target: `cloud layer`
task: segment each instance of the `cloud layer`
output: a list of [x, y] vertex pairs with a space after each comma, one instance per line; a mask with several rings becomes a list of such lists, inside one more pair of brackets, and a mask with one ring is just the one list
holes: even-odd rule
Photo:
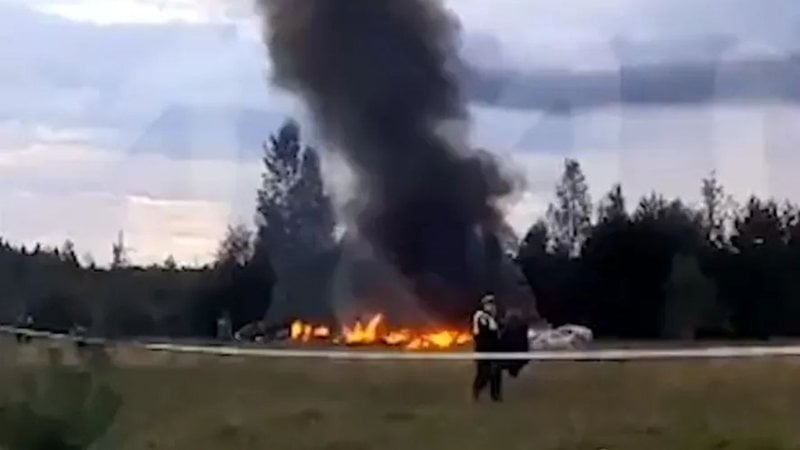
[[[228, 222], [251, 221], [255, 187], [259, 180], [259, 143], [288, 116], [304, 117], [295, 99], [270, 87], [267, 58], [252, 23], [250, 4], [205, 0], [125, 0], [112, 7], [98, 0], [0, 0], [0, 167], [0, 235], [18, 242], [58, 244], [69, 237], [104, 262], [118, 230], [123, 228], [139, 262], [162, 261], [170, 252], [185, 262], [206, 261]], [[715, 168], [731, 191], [741, 197], [753, 193], [800, 199], [792, 168], [800, 166], [796, 150], [800, 74], [800, 4], [794, 0], [722, 0], [703, 6], [689, 0], [638, 0], [535, 2], [515, 0], [448, 0], [464, 24], [463, 54], [474, 69], [467, 85], [473, 98], [474, 143], [498, 152], [528, 176], [528, 190], [508, 211], [519, 232], [546, 208], [565, 156], [581, 158], [597, 199], [615, 181], [622, 181], [632, 196], [654, 189], [691, 198], [697, 197], [699, 178]], [[716, 67], [708, 80], [697, 70], [683, 76], [669, 68], [688, 62], [697, 67]], [[341, 169], [331, 165], [326, 175], [335, 188], [347, 181]], [[633, 81], [619, 69], [623, 63], [637, 67]]]

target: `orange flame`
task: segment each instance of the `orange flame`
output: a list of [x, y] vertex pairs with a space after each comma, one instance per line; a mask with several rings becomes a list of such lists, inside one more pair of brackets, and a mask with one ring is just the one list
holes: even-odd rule
[[302, 322], [298, 320], [292, 323], [290, 329], [290, 335], [293, 341], [309, 342], [313, 339], [326, 339], [330, 337], [331, 333], [329, 328], [324, 326], [314, 326]]
[[321, 326], [316, 326], [298, 321], [294, 322], [291, 327], [291, 337], [293, 341], [306, 342], [313, 340], [318, 340], [347, 345], [384, 345], [394, 347], [401, 347], [408, 350], [446, 349], [466, 345], [472, 342], [472, 337], [470, 333], [456, 330], [443, 329], [425, 332], [412, 330], [407, 328], [391, 330], [385, 326], [383, 314], [373, 315], [366, 323], [358, 320], [351, 326], [343, 326], [340, 335], [334, 336], [329, 327]]
[[398, 331], [392, 331], [386, 334], [383, 338], [383, 342], [389, 345], [393, 346], [400, 345], [407, 342], [411, 339], [411, 330], [400, 330]]
[[304, 325], [302, 322], [298, 321], [294, 321], [291, 325], [290, 334], [292, 339], [294, 340], [298, 340], [302, 335], [302, 333]]
[[320, 326], [313, 329], [313, 337], [318, 338], [326, 338], [330, 337], [331, 333], [330, 329], [324, 326]]

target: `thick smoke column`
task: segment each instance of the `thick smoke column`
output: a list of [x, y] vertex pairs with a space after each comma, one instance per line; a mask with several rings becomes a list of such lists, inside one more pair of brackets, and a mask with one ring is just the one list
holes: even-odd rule
[[360, 234], [410, 281], [418, 296], [436, 312], [448, 315], [461, 314], [485, 285], [485, 239], [479, 238], [480, 232], [492, 234], [501, 219], [494, 203], [513, 188], [487, 153], [472, 151], [463, 144], [465, 137], [442, 134], [442, 126], [467, 119], [466, 106], [449, 64], [454, 63], [459, 25], [437, 0], [259, 0], [265, 22], [265, 37], [274, 65], [276, 83], [302, 95], [325, 137], [338, 148], [358, 175], [361, 208], [357, 220]]

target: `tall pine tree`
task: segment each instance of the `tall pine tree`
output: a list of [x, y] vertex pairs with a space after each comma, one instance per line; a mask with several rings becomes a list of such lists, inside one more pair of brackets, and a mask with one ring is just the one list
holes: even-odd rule
[[725, 195], [725, 190], [718, 180], [715, 172], [712, 172], [708, 178], [702, 180], [701, 196], [702, 198], [702, 222], [708, 242], [714, 246], [720, 248], [728, 243], [726, 232], [726, 225], [730, 222], [733, 217], [732, 208], [733, 204], [733, 200]]
[[289, 121], [272, 137], [264, 148], [265, 152], [264, 160], [265, 170], [262, 176], [262, 185], [258, 192], [258, 211], [256, 220], [258, 229], [255, 251], [256, 256], [264, 254], [269, 255], [277, 276], [276, 292], [268, 316], [277, 321], [300, 315], [304, 317], [323, 317], [327, 315], [327, 279], [332, 271], [332, 260], [335, 247], [334, 232], [335, 220], [331, 201], [324, 189], [319, 156], [315, 148], [302, 145], [300, 128], [295, 122]]
[[615, 184], [605, 197], [601, 202], [598, 209], [599, 221], [602, 223], [629, 219], [628, 217], [625, 198], [620, 184]]
[[592, 224], [591, 220], [592, 210], [592, 205], [586, 180], [578, 161], [567, 158], [565, 162], [565, 168], [560, 182], [556, 187], [556, 195], [557, 199], [555, 204], [551, 204], [548, 210], [548, 218], [554, 246], [557, 252], [567, 254], [574, 257], [579, 255], [581, 248], [588, 237]]

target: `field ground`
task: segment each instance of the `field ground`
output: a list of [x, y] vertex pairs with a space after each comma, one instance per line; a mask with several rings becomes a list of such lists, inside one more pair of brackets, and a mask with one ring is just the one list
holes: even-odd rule
[[[46, 361], [59, 359], [74, 370], [91, 370], [98, 381], [107, 382], [121, 397], [122, 405], [109, 432], [95, 448], [196, 450], [201, 449], [360, 450], [581, 449], [654, 449], [800, 449], [800, 360], [776, 359], [725, 361], [595, 363], [551, 363], [528, 366], [518, 380], [507, 380], [505, 404], [471, 403], [468, 392], [472, 368], [469, 362], [342, 362], [323, 360], [275, 360], [207, 357], [146, 352], [132, 348], [118, 348], [111, 356], [113, 365], [95, 355], [80, 362], [71, 348], [55, 353], [42, 344], [19, 347], [4, 339], [0, 343], [0, 408], [18, 398], [25, 380], [40, 380], [47, 374], [68, 374], [62, 365], [58, 373]], [[75, 392], [69, 386], [54, 391]]]

